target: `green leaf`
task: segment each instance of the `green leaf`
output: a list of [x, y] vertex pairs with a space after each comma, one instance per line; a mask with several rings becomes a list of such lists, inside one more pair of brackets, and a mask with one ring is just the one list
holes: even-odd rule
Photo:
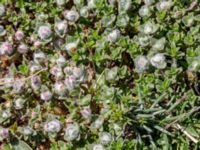
[[17, 140], [11, 141], [11, 144], [13, 148], [13, 150], [32, 150], [32, 149], [28, 144], [21, 140], [15, 139]]
[[29, 69], [28, 65], [24, 64], [23, 64], [19, 66], [19, 72], [26, 75], [27, 73], [28, 75]]

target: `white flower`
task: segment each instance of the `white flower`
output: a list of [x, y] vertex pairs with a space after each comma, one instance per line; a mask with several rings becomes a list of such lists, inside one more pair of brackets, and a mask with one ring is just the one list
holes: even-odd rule
[[187, 15], [189, 16], [185, 16], [182, 18], [182, 22], [183, 22], [185, 26], [190, 27], [192, 24], [193, 26], [194, 20], [194, 16], [192, 15]]
[[164, 37], [163, 38], [156, 40], [152, 47], [154, 50], [163, 50], [165, 46], [166, 40]]
[[54, 28], [56, 33], [61, 37], [64, 37], [67, 32], [68, 27], [67, 22], [66, 20], [62, 21], [56, 21], [55, 26]]
[[38, 30], [38, 36], [39, 36], [41, 40], [45, 40], [50, 39], [51, 35], [52, 35], [52, 31], [50, 27], [47, 25], [43, 25], [39, 27]]
[[41, 46], [42, 42], [38, 40], [34, 41], [34, 44], [33, 44], [35, 48], [37, 48]]
[[0, 128], [0, 141], [1, 141], [9, 137], [9, 130], [5, 128], [1, 127]]
[[45, 101], [49, 101], [52, 97], [52, 93], [49, 91], [44, 91], [46, 92], [42, 92], [40, 95], [40, 98]]
[[91, 126], [92, 126], [92, 128], [96, 129], [100, 128], [103, 124], [104, 123], [104, 119], [103, 118], [99, 118], [97, 119], [93, 122]]
[[4, 36], [6, 33], [6, 31], [2, 25], [0, 25], [0, 36]]
[[6, 41], [7, 42], [2, 42], [0, 46], [0, 55], [6, 55], [4, 54], [8, 55], [12, 54], [14, 50], [12, 44], [10, 44], [10, 43]]
[[72, 22], [76, 22], [79, 18], [79, 15], [77, 11], [73, 10], [68, 10], [64, 11], [64, 17], [68, 20]]
[[150, 36], [146, 35], [142, 35], [138, 36], [138, 41], [140, 45], [140, 46], [144, 47], [149, 45], [150, 41]]
[[19, 129], [22, 134], [25, 135], [31, 135], [33, 133], [33, 129], [31, 127], [27, 126], [25, 127], [23, 127]]
[[67, 89], [70, 91], [74, 90], [76, 86], [77, 82], [76, 83], [76, 78], [75, 77], [71, 75], [72, 76], [68, 76], [65, 80], [64, 82], [65, 84]]
[[56, 0], [56, 4], [59, 6], [63, 6], [65, 4], [65, 0]]
[[100, 144], [95, 144], [92, 146], [92, 150], [105, 150], [104, 146]]
[[167, 64], [166, 63], [164, 54], [160, 53], [155, 54], [153, 57], [151, 57], [150, 61], [152, 65], [153, 66], [159, 69], [164, 69], [165, 68]]
[[89, 106], [86, 106], [82, 108], [80, 112], [82, 116], [86, 119], [89, 119], [90, 120], [92, 116], [92, 111]]
[[149, 62], [147, 58], [144, 56], [137, 56], [136, 60], [135, 58], [135, 63], [136, 71], [139, 73], [141, 73], [147, 70], [149, 66]]
[[98, 0], [87, 0], [87, 7], [90, 9], [96, 8], [96, 3], [97, 5]]
[[60, 81], [59, 81], [54, 84], [54, 88], [55, 92], [59, 95], [64, 95], [66, 92], [66, 88], [65, 84]]
[[61, 124], [59, 120], [55, 119], [51, 121], [46, 123], [44, 126], [44, 130], [47, 132], [54, 133], [58, 133], [61, 129]]
[[89, 15], [89, 10], [87, 6], [85, 6], [81, 8], [80, 11], [80, 16], [87, 18]]
[[22, 43], [18, 46], [17, 51], [22, 54], [29, 52], [28, 51], [28, 46], [26, 44]]
[[6, 9], [4, 5], [2, 4], [0, 4], [0, 16], [4, 16], [6, 12]]
[[36, 90], [40, 88], [42, 83], [41, 82], [41, 78], [38, 76], [33, 76], [31, 79], [31, 84], [32, 88]]
[[104, 132], [100, 134], [100, 140], [101, 144], [106, 145], [110, 144], [112, 140], [112, 135], [111, 134], [107, 132]]
[[14, 81], [13, 87], [13, 91], [16, 93], [21, 93], [24, 89], [25, 83], [22, 81], [16, 81], [15, 83]]
[[107, 39], [111, 42], [116, 42], [120, 37], [120, 31], [117, 29], [114, 30], [110, 33], [108, 34]]
[[64, 56], [63, 55], [59, 55], [59, 57], [56, 61], [57, 65], [61, 67], [65, 66], [66, 64], [66, 60]]
[[11, 114], [10, 110], [7, 109], [1, 112], [1, 116], [6, 119], [10, 118], [12, 114]]
[[74, 67], [73, 71], [73, 75], [78, 82], [84, 82], [85, 80], [86, 73], [85, 70], [84, 70], [80, 68]]
[[46, 56], [45, 53], [41, 52], [36, 52], [35, 54], [34, 52], [33, 58], [35, 63], [39, 64], [45, 61], [46, 60]]
[[145, 5], [149, 6], [150, 5], [151, 5], [156, 1], [154, 0], [144, 0]]
[[75, 52], [76, 52], [77, 46], [77, 42], [74, 42], [66, 44], [65, 48], [69, 54], [71, 54]]
[[62, 79], [64, 75], [63, 74], [62, 68], [58, 66], [53, 66], [50, 71], [50, 73], [56, 77], [56, 79]]
[[18, 30], [15, 34], [15, 39], [19, 41], [21, 41], [24, 37], [24, 32], [20, 30]]
[[150, 15], [150, 11], [149, 6], [146, 5], [142, 6], [139, 10], [139, 14], [141, 17], [148, 16]]
[[148, 22], [144, 24], [145, 25], [140, 26], [139, 30], [143, 33], [146, 34], [152, 34], [156, 32], [158, 28], [159, 27], [155, 24], [151, 22]]
[[121, 13], [123, 11], [127, 11], [131, 8], [131, 4], [132, 4], [131, 0], [119, 0], [118, 3], [119, 12]]
[[19, 110], [23, 108], [24, 106], [25, 100], [21, 98], [19, 98], [14, 101], [14, 105], [15, 109]]
[[170, 0], [163, 0], [159, 2], [156, 4], [156, 6], [159, 11], [168, 10], [170, 9], [173, 4]]
[[196, 71], [200, 68], [200, 64], [199, 57], [196, 57], [191, 60], [189, 60], [187, 61], [191, 63], [188, 64], [190, 64], [188, 68], [188, 69], [192, 71]]
[[78, 138], [79, 136], [80, 130], [78, 124], [74, 123], [75, 124], [69, 124], [65, 130], [64, 140], [65, 139], [67, 141], [72, 141]]

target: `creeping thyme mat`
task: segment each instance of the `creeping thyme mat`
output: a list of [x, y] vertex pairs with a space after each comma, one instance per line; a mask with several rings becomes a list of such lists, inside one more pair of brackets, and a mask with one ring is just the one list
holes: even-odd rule
[[200, 2], [196, 0], [15, 0], [0, 0], [0, 149], [5, 150], [134, 150], [200, 150], [199, 142], [200, 138], [200, 87], [199, 83], [200, 57]]

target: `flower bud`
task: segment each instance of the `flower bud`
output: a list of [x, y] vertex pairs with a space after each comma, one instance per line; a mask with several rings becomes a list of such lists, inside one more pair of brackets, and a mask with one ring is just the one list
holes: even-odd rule
[[41, 40], [47, 40], [51, 38], [52, 34], [52, 32], [51, 28], [47, 25], [43, 25], [39, 27], [38, 30], [38, 36], [39, 36]]
[[117, 29], [114, 30], [110, 33], [109, 34], [107, 37], [107, 39], [111, 42], [116, 42], [120, 37], [120, 31]]
[[71, 75], [72, 76], [67, 77], [64, 82], [66, 86], [66, 88], [70, 91], [74, 90], [77, 82], [76, 81], [75, 77]]
[[15, 93], [19, 93], [23, 92], [25, 84], [23, 81], [17, 81], [15, 82], [14, 82], [13, 86], [13, 90]]
[[47, 132], [52, 133], [58, 133], [61, 129], [61, 124], [59, 120], [55, 119], [51, 121], [46, 123], [44, 126], [44, 130]]
[[65, 49], [67, 50], [68, 54], [72, 54], [76, 52], [77, 46], [77, 42], [74, 42], [66, 44]]
[[87, 0], [87, 6], [89, 9], [93, 9], [96, 8], [98, 0]]
[[68, 20], [72, 22], [76, 22], [79, 18], [79, 15], [77, 11], [73, 10], [68, 10], [64, 11], [64, 17]]
[[28, 46], [25, 44], [23, 43], [19, 45], [17, 49], [18, 52], [22, 54], [24, 54], [28, 52]]
[[120, 13], [124, 11], [128, 11], [131, 7], [132, 3], [131, 0], [119, 0], [118, 3], [118, 9]]
[[189, 27], [193, 25], [194, 21], [194, 16], [190, 14], [191, 15], [184, 16], [182, 19], [183, 24], [187, 27]]
[[25, 126], [27, 127], [20, 127], [19, 130], [20, 133], [26, 136], [33, 134], [33, 129], [29, 126]]
[[146, 35], [139, 35], [138, 37], [138, 41], [140, 45], [140, 46], [144, 47], [149, 45], [150, 41], [150, 36]]
[[60, 37], [64, 37], [67, 32], [68, 27], [67, 22], [66, 20], [62, 21], [57, 21], [55, 24], [55, 28], [54, 26], [55, 31]]
[[166, 67], [166, 63], [164, 54], [160, 53], [159, 53], [157, 54], [156, 54], [152, 57], [151, 57], [150, 61], [152, 65], [153, 66], [159, 69], [164, 69]]
[[66, 89], [67, 91], [65, 84], [60, 81], [56, 82], [54, 85], [54, 89], [57, 94], [62, 96], [66, 94]]
[[112, 135], [111, 134], [107, 132], [104, 132], [100, 134], [100, 141], [102, 145], [109, 145], [111, 143], [112, 139]]
[[90, 107], [88, 106], [84, 107], [83, 107], [80, 112], [83, 117], [84, 118], [90, 120], [92, 116], [92, 112]]
[[65, 0], [56, 0], [57, 7], [58, 6], [63, 6], [65, 4]]
[[6, 13], [6, 9], [4, 5], [2, 4], [0, 4], [0, 16], [4, 16]]
[[36, 90], [40, 88], [42, 83], [41, 80], [40, 76], [33, 76], [31, 79], [31, 85], [34, 90]]
[[154, 50], [163, 50], [165, 46], [166, 40], [164, 37], [155, 41], [152, 47]]
[[104, 119], [103, 118], [99, 118], [97, 119], [93, 122], [91, 126], [93, 127], [91, 128], [98, 129], [103, 125], [104, 121]]
[[81, 83], [85, 81], [86, 75], [86, 71], [80, 68], [75, 67], [73, 70], [73, 75], [77, 81]]
[[21, 41], [24, 37], [24, 32], [20, 30], [18, 30], [15, 34], [15, 39], [19, 41]]
[[39, 48], [42, 44], [42, 42], [38, 40], [36, 41], [35, 41], [33, 45], [34, 45], [35, 48]]
[[53, 96], [51, 92], [49, 91], [44, 91], [46, 92], [42, 92], [40, 95], [40, 98], [45, 101], [49, 101], [52, 97]]
[[5, 109], [7, 110], [3, 110], [1, 113], [2, 118], [6, 119], [10, 118], [12, 114], [11, 113], [9, 109]]
[[139, 15], [142, 17], [149, 16], [150, 15], [150, 11], [149, 6], [146, 5], [142, 6], [139, 10]]
[[173, 4], [170, 0], [165, 0], [158, 2], [156, 5], [157, 9], [160, 11], [169, 10]]
[[66, 64], [66, 60], [64, 56], [63, 55], [59, 55], [59, 57], [56, 61], [57, 65], [61, 67], [65, 66]]
[[74, 123], [76, 124], [69, 124], [65, 130], [64, 139], [64, 140], [68, 141], [72, 141], [78, 138], [79, 136], [80, 129], [79, 128], [78, 124]]
[[144, 0], [145, 5], [149, 6], [153, 4], [155, 1], [156, 0]]
[[70, 67], [68, 66], [64, 68], [64, 72], [67, 76], [72, 75], [73, 75], [73, 71], [74, 67]]
[[23, 108], [24, 108], [24, 106], [25, 100], [21, 98], [19, 98], [14, 101], [14, 105], [15, 109], [19, 110]]
[[9, 136], [9, 130], [5, 128], [1, 127], [0, 128], [0, 141], [4, 141], [3, 140], [8, 138]]
[[200, 68], [200, 64], [199, 57], [195, 57], [193, 58], [188, 60], [189, 63], [188, 70], [193, 71], [198, 71]]
[[11, 55], [12, 54], [14, 50], [12, 44], [10, 44], [10, 43], [6, 41], [7, 42], [2, 42], [0, 46], [0, 55], [6, 55], [4, 54], [8, 55]]
[[6, 33], [6, 31], [2, 25], [0, 25], [0, 36], [4, 36]]
[[30, 63], [30, 72], [33, 73], [42, 69], [42, 68], [38, 63], [37, 65], [34, 61], [31, 65]]
[[85, 6], [81, 8], [80, 11], [80, 16], [85, 17], [83, 18], [87, 18], [89, 15], [89, 10], [87, 6]]
[[105, 150], [104, 146], [100, 144], [95, 144], [92, 146], [92, 150]]
[[148, 22], [144, 24], [145, 25], [140, 26], [139, 30], [143, 33], [146, 34], [152, 34], [156, 32], [158, 28], [159, 27], [155, 24], [151, 22]]
[[141, 73], [147, 70], [149, 66], [149, 62], [147, 58], [144, 56], [137, 56], [137, 58], [135, 60], [135, 68], [138, 73]]
[[46, 56], [45, 53], [41, 52], [37, 52], [33, 54], [33, 58], [35, 63], [39, 64], [45, 61], [46, 60]]
[[50, 73], [56, 77], [56, 79], [62, 79], [64, 75], [63, 76], [62, 68], [57, 66], [53, 66], [50, 71]]

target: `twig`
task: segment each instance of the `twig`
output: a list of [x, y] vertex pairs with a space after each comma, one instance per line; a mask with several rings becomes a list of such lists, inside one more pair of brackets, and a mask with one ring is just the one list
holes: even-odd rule
[[186, 135], [189, 139], [195, 143], [198, 143], [198, 140], [196, 139], [185, 130], [182, 126], [177, 123], [175, 126], [175, 128], [177, 128]]

